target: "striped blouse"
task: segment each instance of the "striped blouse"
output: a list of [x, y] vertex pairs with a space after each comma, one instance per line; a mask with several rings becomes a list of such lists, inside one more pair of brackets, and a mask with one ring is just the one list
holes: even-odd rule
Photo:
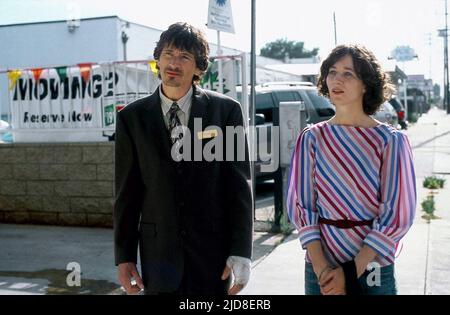
[[[322, 122], [306, 128], [300, 134], [292, 157], [287, 196], [288, 216], [299, 232], [300, 240], [303, 250], [310, 241], [320, 240], [327, 260], [334, 266], [353, 259], [365, 244], [377, 252], [375, 260], [382, 266], [393, 264], [397, 247], [402, 237], [406, 234], [413, 222], [416, 205], [416, 195], [415, 178], [411, 147], [407, 136], [385, 123], [369, 128], [340, 125], [332, 125], [327, 122]], [[318, 217], [334, 220], [341, 220], [345, 219], [357, 221], [375, 219], [372, 226], [361, 226], [345, 229], [318, 223]], [[307, 253], [306, 261], [312, 261]]]

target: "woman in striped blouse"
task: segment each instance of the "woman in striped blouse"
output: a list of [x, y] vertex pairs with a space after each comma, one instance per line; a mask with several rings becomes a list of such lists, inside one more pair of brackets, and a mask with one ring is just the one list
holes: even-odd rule
[[318, 84], [319, 92], [330, 99], [336, 108], [336, 114], [332, 119], [305, 128], [299, 136], [292, 159], [287, 198], [288, 216], [298, 230], [302, 248], [307, 250], [305, 270], [305, 294], [396, 294], [394, 271], [394, 258], [400, 240], [406, 234], [413, 222], [416, 204], [416, 189], [412, 153], [407, 136], [394, 128], [371, 117], [393, 92], [393, 88], [372, 52], [359, 45], [342, 45], [336, 47], [322, 64]]

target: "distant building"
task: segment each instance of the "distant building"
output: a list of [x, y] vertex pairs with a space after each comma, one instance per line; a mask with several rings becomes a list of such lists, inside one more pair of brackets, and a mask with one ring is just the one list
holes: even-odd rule
[[[300, 76], [302, 81], [312, 82], [313, 84], [317, 84], [318, 77], [320, 70], [321, 63], [317, 62], [308, 63], [303, 58], [301, 63], [287, 63], [266, 65], [266, 68], [291, 73]], [[401, 87], [403, 81], [406, 77], [406, 74], [393, 62], [388, 61], [383, 66], [383, 68], [389, 75], [393, 84], [396, 86], [397, 90]], [[314, 58], [309, 61], [315, 61]], [[293, 61], [296, 59], [292, 59], [289, 61]]]
[[314, 57], [306, 58], [286, 58], [285, 63], [299, 64], [303, 64], [320, 63], [321, 61], [321, 60], [319, 56], [312, 56]]
[[425, 76], [420, 74], [415, 74], [417, 75], [408, 75], [407, 82], [408, 89], [417, 89], [423, 92], [427, 99], [429, 100], [434, 98], [434, 92], [433, 83], [432, 79], [425, 79]]
[[276, 64], [268, 65], [265, 67], [274, 70], [281, 71], [294, 74], [300, 77], [300, 81], [306, 81], [311, 82], [316, 85], [317, 81], [317, 77], [319, 73], [320, 69], [320, 63], [303, 63], [299, 64], [289, 63], [285, 63], [283, 64]]

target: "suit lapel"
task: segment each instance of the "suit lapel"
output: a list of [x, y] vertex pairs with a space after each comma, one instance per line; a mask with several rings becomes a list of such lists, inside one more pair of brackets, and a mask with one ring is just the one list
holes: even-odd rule
[[164, 156], [171, 159], [170, 153], [171, 147], [170, 140], [170, 136], [166, 126], [164, 120], [159, 93], [159, 87], [149, 98], [148, 106], [146, 108], [150, 115], [149, 116], [151, 134], [150, 136], [154, 138], [156, 144], [157, 144]]
[[190, 116], [189, 115], [188, 127], [191, 132], [192, 136], [196, 137], [194, 127], [194, 118], [201, 118], [202, 126], [202, 131], [208, 124], [208, 108], [209, 100], [207, 96], [204, 91], [200, 88], [194, 85], [194, 88]]

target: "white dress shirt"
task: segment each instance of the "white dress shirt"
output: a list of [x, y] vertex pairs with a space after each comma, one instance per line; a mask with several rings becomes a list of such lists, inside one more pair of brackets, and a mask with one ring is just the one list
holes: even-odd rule
[[[178, 111], [177, 116], [179, 117], [180, 121], [183, 126], [187, 126], [188, 124], [191, 107], [192, 101], [193, 88], [191, 86], [187, 93], [181, 98], [176, 102], [182, 111]], [[161, 85], [159, 87], [160, 98], [161, 100], [161, 105], [164, 116], [164, 120], [167, 128], [169, 128], [169, 112], [170, 108], [174, 102], [174, 101], [165, 96], [163, 93]]]

